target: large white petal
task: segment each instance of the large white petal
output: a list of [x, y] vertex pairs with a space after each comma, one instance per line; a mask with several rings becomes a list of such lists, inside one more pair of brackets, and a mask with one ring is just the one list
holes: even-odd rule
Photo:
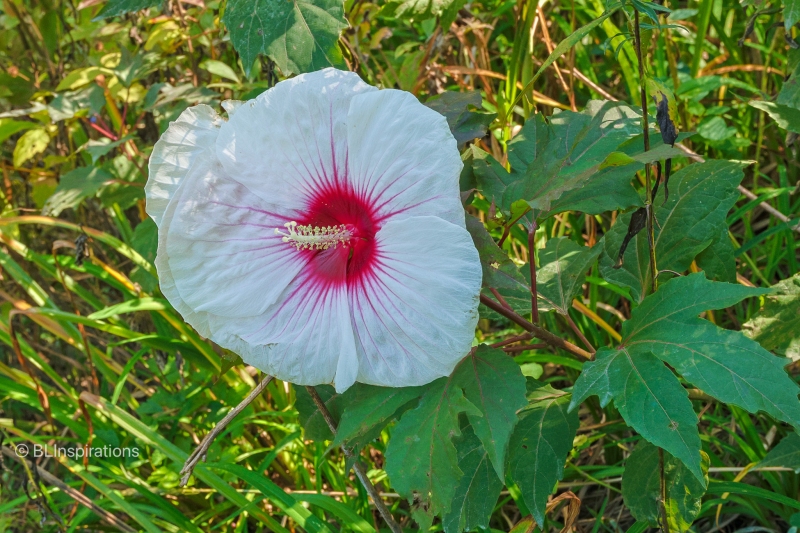
[[238, 321], [212, 319], [213, 338], [217, 343], [238, 353], [245, 362], [280, 379], [301, 385], [314, 385], [334, 383], [338, 392], [345, 390], [355, 382], [358, 370], [358, 364], [352, 326], [349, 319], [347, 290], [344, 284], [327, 285], [318, 283], [311, 275], [304, 273], [296, 278], [276, 303], [262, 315]]
[[187, 186], [181, 187], [173, 201], [172, 218], [167, 228], [159, 231], [166, 234], [163, 250], [169, 261], [169, 269], [181, 299], [196, 312], [204, 312], [226, 317], [246, 317], [260, 314], [273, 304], [308, 260], [306, 255], [281, 239], [274, 231], [296, 217], [296, 213], [264, 201], [239, 183], [229, 178], [219, 163], [215, 163], [206, 172], [198, 173]]
[[465, 228], [464, 214], [459, 193], [459, 176], [463, 166], [455, 140], [443, 116], [418, 102], [414, 96], [407, 92], [388, 89], [356, 96], [352, 99], [347, 119], [348, 169], [349, 178], [358, 194], [368, 197], [377, 207], [381, 217], [437, 216]]
[[222, 126], [217, 143], [217, 154], [229, 175], [269, 201], [280, 205], [299, 207], [316, 192], [343, 182], [347, 174], [346, 119], [351, 100], [355, 95], [377, 90], [363, 82], [356, 74], [330, 68], [280, 82], [276, 86], [237, 108], [235, 114]]
[[149, 161], [149, 178], [145, 187], [147, 212], [159, 226], [169, 203], [188, 174], [199, 169], [206, 169], [216, 160], [215, 147], [220, 127], [224, 121], [212, 108], [206, 105], [198, 105], [184, 110], [177, 120], [171, 123], [165, 132], [155, 145]]
[[458, 361], [466, 355], [471, 346], [478, 317], [478, 301], [482, 275], [477, 251], [469, 234], [465, 229], [436, 217], [425, 216], [391, 220], [377, 233], [378, 265], [374, 276], [367, 277], [364, 282], [350, 286], [350, 312], [355, 331], [359, 363], [358, 381], [370, 384], [398, 387], [425, 384], [439, 377], [449, 375]]

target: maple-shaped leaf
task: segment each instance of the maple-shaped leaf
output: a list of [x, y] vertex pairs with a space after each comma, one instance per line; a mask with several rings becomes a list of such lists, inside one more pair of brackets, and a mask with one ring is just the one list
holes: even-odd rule
[[419, 406], [406, 412], [394, 428], [391, 439], [385, 453], [387, 474], [398, 493], [408, 499], [418, 512], [415, 516], [419, 520], [431, 519], [434, 514], [446, 514], [450, 510], [457, 482], [464, 474], [459, 467], [458, 454], [452, 439], [460, 435], [459, 414], [466, 413], [472, 416], [481, 416], [481, 412], [465, 397], [462, 389], [449, 378], [441, 378], [426, 386], [427, 390], [420, 401]]
[[273, 60], [284, 75], [314, 71], [331, 66], [343, 66], [343, 59], [337, 44], [341, 30], [347, 27], [342, 0], [265, 0], [254, 2], [247, 0], [228, 0], [222, 20], [230, 32], [231, 42], [241, 57], [242, 66], [248, 75], [257, 57], [262, 53]]
[[458, 466], [465, 473], [456, 486], [450, 511], [442, 516], [442, 523], [445, 533], [458, 533], [488, 528], [490, 518], [503, 486], [503, 482], [497, 475], [491, 463], [488, 453], [470, 425], [462, 430], [462, 435], [454, 441], [458, 452]]
[[663, 518], [665, 510], [670, 532], [681, 533], [688, 531], [692, 523], [701, 510], [701, 498], [705, 494], [708, 482], [707, 473], [709, 465], [709, 457], [702, 451], [702, 469], [705, 475], [703, 480], [696, 479], [683, 464], [668, 453], [664, 451], [664, 482], [670, 505], [661, 507], [661, 496], [660, 461], [658, 448], [645, 441], [640, 441], [627, 460], [622, 478], [622, 493], [625, 504], [637, 520], [649, 523], [651, 527], [658, 527]]
[[631, 142], [641, 135], [640, 118], [632, 108], [617, 102], [591, 101], [583, 112], [561, 111], [547, 120], [540, 114], [529, 119], [508, 146], [508, 160], [509, 170], [485, 153], [475, 157], [473, 164], [478, 187], [491, 202], [506, 215], [510, 214], [512, 205], [519, 200], [525, 200], [538, 216], [545, 217], [567, 210], [581, 209], [586, 212], [599, 212], [620, 207], [627, 207], [636, 202], [636, 194], [630, 183], [632, 176], [647, 163], [681, 154], [678, 150], [655, 142], [651, 151], [645, 153], [642, 141]]
[[509, 446], [509, 458], [508, 475], [517, 485], [522, 494], [523, 500], [530, 510], [538, 524], [544, 524], [544, 516], [548, 498], [563, 475], [566, 458], [573, 446], [573, 440], [579, 426], [578, 412], [568, 412], [570, 395], [534, 380], [529, 380], [533, 389], [529, 394], [530, 406], [520, 413], [521, 419], [514, 431]]
[[606, 402], [612, 398], [626, 421], [645, 438], [682, 461], [700, 480], [701, 476], [696, 420], [685, 391], [666, 363], [692, 385], [723, 402], [740, 407], [752, 413], [764, 412], [781, 421], [800, 428], [800, 389], [784, 369], [790, 360], [775, 356], [741, 333], [720, 328], [697, 317], [702, 311], [726, 308], [746, 298], [767, 294], [770, 290], [710, 281], [701, 272], [673, 279], [662, 285], [657, 292], [647, 297], [631, 314], [631, 319], [623, 323], [621, 344], [618, 348], [598, 350], [596, 361], [586, 364], [574, 387], [572, 408], [594, 393]]
[[518, 420], [517, 411], [527, 405], [526, 392], [526, 380], [522, 373], [518, 364], [503, 351], [482, 345], [459, 363], [453, 374], [454, 381], [463, 388], [467, 399], [479, 409], [479, 415], [468, 414], [469, 420], [476, 434], [480, 439], [499, 478], [503, 479], [506, 448], [512, 431]]

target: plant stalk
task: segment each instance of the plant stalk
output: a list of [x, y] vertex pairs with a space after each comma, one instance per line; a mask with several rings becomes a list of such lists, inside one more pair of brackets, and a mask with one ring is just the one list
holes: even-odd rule
[[[357, 476], [372, 499], [378, 511], [393, 533], [402, 533], [402, 528], [395, 520], [388, 508], [387, 508], [375, 486], [369, 479], [363, 467], [353, 452], [348, 446], [342, 445], [341, 448], [346, 458], [353, 461], [353, 468]], [[323, 417], [332, 434], [336, 436], [337, 428], [337, 424], [321, 397], [313, 386], [307, 386], [306, 388]]]

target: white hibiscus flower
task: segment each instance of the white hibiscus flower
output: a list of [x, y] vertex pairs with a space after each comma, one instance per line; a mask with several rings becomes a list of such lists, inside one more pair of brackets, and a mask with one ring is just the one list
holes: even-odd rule
[[449, 373], [470, 348], [476, 324], [481, 275], [478, 254], [466, 229], [457, 183], [462, 165], [454, 140], [443, 117], [422, 105], [409, 92], [376, 89], [362, 82], [356, 74], [328, 69], [284, 81], [249, 102], [226, 102], [227, 122], [205, 104], [189, 108], [170, 126], [153, 150], [147, 187], [147, 211], [159, 226], [157, 265], [163, 294], [198, 332], [238, 354], [246, 362], [277, 378], [303, 385], [333, 383], [339, 392], [358, 382], [395, 387], [425, 384]]

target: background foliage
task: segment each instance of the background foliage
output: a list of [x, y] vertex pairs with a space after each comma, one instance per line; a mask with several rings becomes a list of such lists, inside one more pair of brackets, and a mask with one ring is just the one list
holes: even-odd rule
[[[609, 531], [785, 531], [800, 527], [800, 448], [797, 379], [800, 354], [800, 277], [798, 273], [800, 88], [799, 1], [705, 0], [642, 2], [496, 0], [346, 0], [190, 0], [3, 0], [0, 22], [0, 163], [2, 170], [0, 233], [0, 424], [2, 431], [1, 531], [372, 531], [385, 528], [338, 445], [355, 449], [401, 526], [454, 532], [487, 528], [523, 533], [541, 530]], [[371, 84], [408, 90], [446, 116], [464, 154], [462, 182], [468, 219], [484, 268], [485, 299], [475, 349], [450, 376], [423, 388], [384, 390], [359, 384], [342, 395], [317, 388], [340, 426], [333, 436], [306, 390], [274, 381], [215, 441], [185, 487], [180, 487], [180, 469], [194, 447], [260, 380], [260, 375], [193, 332], [159, 294], [154, 263], [156, 231], [143, 209], [148, 154], [161, 133], [188, 105], [254, 97], [287, 76], [330, 66], [353, 69]], [[39, 458], [36, 469], [14, 457], [17, 445], [138, 447], [138, 458]], [[670, 179], [652, 196], [654, 249], [658, 267], [656, 293], [650, 258], [646, 225], [645, 165], [656, 162]], [[530, 257], [537, 257], [538, 327], [531, 326]], [[648, 92], [650, 150], [644, 150], [640, 87]], [[642, 71], [634, 41], [636, 10], [640, 13]], [[559, 347], [548, 331], [570, 342]]]

